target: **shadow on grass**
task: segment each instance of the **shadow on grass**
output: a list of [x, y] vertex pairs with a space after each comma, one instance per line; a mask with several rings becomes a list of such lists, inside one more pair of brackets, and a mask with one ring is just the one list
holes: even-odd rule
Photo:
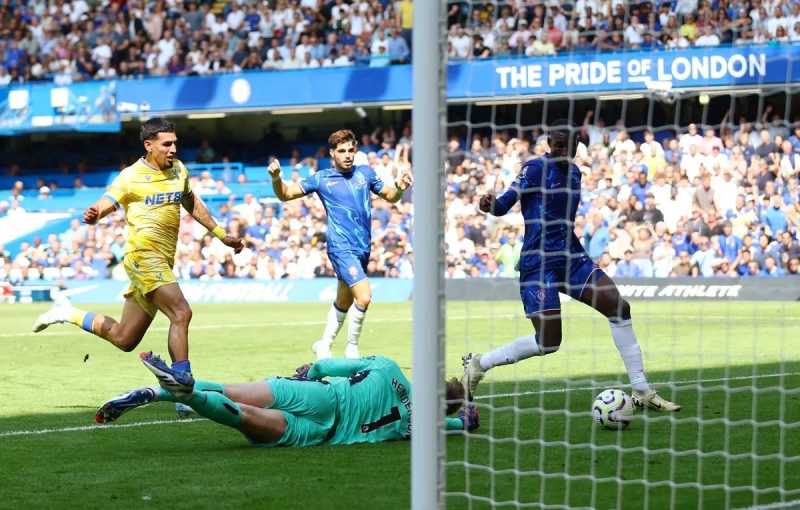
[[[525, 381], [487, 385], [479, 391], [513, 395], [479, 399], [483, 428], [468, 437], [452, 436], [447, 439], [448, 508], [491, 508], [488, 500], [537, 506], [551, 505], [646, 508], [678, 508], [743, 506], [779, 500], [778, 486], [800, 498], [800, 442], [797, 431], [800, 415], [800, 362], [739, 367], [713, 368], [649, 374], [654, 381], [711, 381], [661, 387], [665, 397], [679, 401], [685, 408], [677, 415], [645, 413], [624, 433], [607, 432], [592, 425], [588, 410], [594, 394], [607, 386], [605, 382], [593, 384], [583, 380]], [[262, 508], [409, 508], [409, 442], [298, 449], [252, 448], [237, 431], [205, 421], [1, 436], [10, 432], [91, 425], [94, 409], [65, 412], [60, 408], [53, 413], [0, 418], [0, 449], [4, 486], [15, 488], [5, 492], [0, 507], [121, 508], [165, 507]], [[129, 413], [118, 422], [122, 425], [175, 418], [170, 404], [158, 404]], [[596, 381], [615, 380], [618, 374], [596, 375]]]

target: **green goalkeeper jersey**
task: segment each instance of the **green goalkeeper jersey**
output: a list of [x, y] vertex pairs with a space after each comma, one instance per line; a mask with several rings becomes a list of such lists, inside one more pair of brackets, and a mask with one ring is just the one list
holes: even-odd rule
[[331, 444], [347, 444], [388, 441], [409, 438], [411, 431], [411, 384], [393, 360], [379, 356], [372, 356], [358, 359], [329, 359], [317, 361], [309, 370], [308, 377], [316, 379], [328, 376], [338, 400], [338, 414], [336, 420], [335, 429], [327, 442]]

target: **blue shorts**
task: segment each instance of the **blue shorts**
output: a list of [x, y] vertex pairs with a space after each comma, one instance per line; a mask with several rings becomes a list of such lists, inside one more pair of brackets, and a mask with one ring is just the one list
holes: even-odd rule
[[362, 253], [354, 252], [341, 251], [337, 252], [328, 252], [328, 257], [339, 280], [343, 281], [349, 288], [356, 284], [367, 278], [366, 271], [369, 260], [369, 253]]
[[573, 299], [579, 299], [585, 287], [598, 279], [604, 272], [587, 256], [572, 258], [560, 257], [551, 260], [547, 260], [537, 268], [523, 271], [520, 275], [520, 293], [526, 316], [530, 317], [548, 310], [560, 310], [559, 292], [570, 295]]

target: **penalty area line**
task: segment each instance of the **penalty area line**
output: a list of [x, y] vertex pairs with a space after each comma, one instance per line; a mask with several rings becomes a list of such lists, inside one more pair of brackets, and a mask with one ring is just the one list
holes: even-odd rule
[[170, 420], [158, 420], [119, 424], [103, 424], [80, 426], [26, 430], [21, 430], [4, 432], [0, 432], [0, 438], [39, 435], [53, 433], [78, 432], [90, 431], [108, 429], [112, 429], [135, 428], [156, 425], [182, 424], [209, 421], [204, 418], [190, 418], [192, 419]]

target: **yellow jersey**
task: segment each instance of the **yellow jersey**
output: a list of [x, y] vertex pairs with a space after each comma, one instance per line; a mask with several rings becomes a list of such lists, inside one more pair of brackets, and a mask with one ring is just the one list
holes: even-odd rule
[[401, 0], [397, 3], [397, 7], [400, 12], [401, 18], [401, 28], [405, 30], [412, 29], [413, 25], [413, 4], [411, 0]]
[[116, 177], [104, 196], [114, 202], [115, 207], [124, 208], [127, 228], [126, 254], [145, 251], [155, 252], [166, 257], [171, 263], [174, 259], [180, 224], [180, 213], [181, 201], [185, 194], [190, 192], [188, 171], [184, 164], [176, 159], [171, 168], [164, 170], [156, 169], [140, 158], [137, 162], [126, 168]]

